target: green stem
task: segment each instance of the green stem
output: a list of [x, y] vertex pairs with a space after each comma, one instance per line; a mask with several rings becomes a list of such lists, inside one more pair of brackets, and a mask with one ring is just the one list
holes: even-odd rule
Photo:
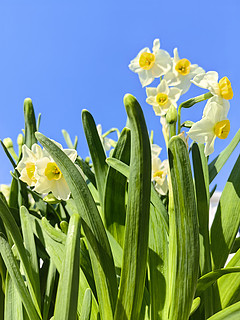
[[176, 135], [176, 122], [169, 124], [170, 138], [171, 138]]
[[192, 98], [180, 104], [179, 108], [178, 109], [178, 134], [180, 133], [181, 127], [181, 109], [184, 108], [189, 108], [193, 106], [193, 105], [197, 103], [208, 99], [212, 97], [213, 96], [211, 92], [209, 92], [198, 96], [194, 98]]

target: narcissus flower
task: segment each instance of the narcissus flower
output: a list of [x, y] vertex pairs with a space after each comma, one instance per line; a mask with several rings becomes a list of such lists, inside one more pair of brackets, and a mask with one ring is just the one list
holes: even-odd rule
[[209, 90], [212, 94], [220, 97], [224, 99], [229, 100], [233, 98], [233, 91], [231, 86], [231, 82], [229, 80], [226, 76], [222, 78], [218, 81], [219, 76], [217, 72], [213, 71], [210, 71], [206, 73], [202, 73], [195, 76], [192, 81], [195, 85]]
[[177, 109], [177, 102], [180, 97], [181, 93], [181, 90], [177, 88], [169, 88], [165, 79], [163, 79], [160, 83], [157, 88], [151, 87], [146, 88], [146, 92], [147, 96], [146, 102], [151, 105], [152, 105], [156, 115], [158, 116], [162, 116], [166, 114], [171, 104], [175, 106]]
[[154, 79], [159, 77], [167, 73], [171, 68], [171, 60], [170, 56], [167, 51], [160, 49], [160, 43], [159, 39], [155, 39], [153, 43], [152, 54], [149, 48], [145, 48], [140, 51], [136, 57], [130, 62], [129, 67], [133, 72], [138, 73], [140, 81], [143, 87], [149, 85]]
[[162, 195], [166, 195], [168, 190], [167, 176], [168, 166], [168, 160], [161, 161], [159, 157], [160, 151], [161, 153], [161, 148], [155, 144], [152, 144], [151, 148], [152, 150], [152, 181], [154, 182], [154, 186], [157, 192], [161, 194]]
[[[40, 159], [36, 163], [36, 175], [37, 181], [34, 190], [42, 194], [52, 192], [57, 199], [68, 200], [70, 195], [70, 190], [64, 177], [61, 171], [55, 162], [50, 155], [46, 155]], [[58, 146], [71, 160], [73, 162], [76, 160], [77, 154], [76, 150], [70, 149], [63, 149], [61, 145], [55, 142]]]
[[225, 110], [223, 110], [222, 106], [215, 102], [209, 102], [208, 109], [206, 115], [199, 121], [194, 124], [191, 128], [188, 133], [189, 137], [193, 140], [200, 143], [205, 143], [205, 147], [204, 152], [206, 157], [207, 156], [214, 152], [214, 144], [216, 137], [223, 139], [227, 138], [230, 130], [230, 121], [226, 118], [226, 114]]
[[43, 157], [44, 153], [40, 146], [36, 144], [32, 144], [31, 150], [25, 145], [22, 146], [22, 158], [20, 162], [18, 164], [16, 168], [19, 171], [20, 175], [20, 180], [27, 183], [30, 186], [35, 186], [37, 181], [35, 174], [36, 174], [36, 162]]
[[164, 78], [165, 78], [169, 86], [173, 86], [182, 90], [182, 94], [186, 93], [190, 87], [191, 83], [191, 79], [195, 76], [200, 73], [204, 73], [204, 70], [196, 64], [191, 64], [191, 62], [187, 59], [180, 59], [179, 57], [177, 48], [175, 48], [174, 51], [174, 57], [172, 60], [172, 69], [166, 74]]

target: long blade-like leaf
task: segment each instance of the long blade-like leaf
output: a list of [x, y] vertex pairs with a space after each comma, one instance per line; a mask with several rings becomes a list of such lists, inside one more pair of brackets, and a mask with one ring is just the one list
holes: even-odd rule
[[168, 298], [169, 308], [169, 320], [183, 320], [188, 319], [194, 297], [198, 274], [199, 264], [199, 240], [198, 221], [193, 182], [188, 151], [184, 142], [180, 137], [173, 137], [170, 141], [168, 146], [169, 162], [171, 177], [172, 188], [170, 188], [170, 199], [172, 196], [174, 203], [174, 209], [170, 211], [169, 224], [169, 290], [170, 290]]
[[234, 166], [226, 184], [222, 193], [215, 217], [210, 231], [211, 247], [212, 254], [213, 270], [216, 269], [222, 268], [224, 265], [230, 252], [234, 242], [239, 228], [240, 222], [240, 169], [240, 156], [239, 156]]
[[81, 312], [81, 320], [90, 320], [92, 304], [92, 296], [91, 291], [90, 289], [86, 289], [84, 296], [82, 309]]
[[32, 101], [30, 98], [26, 98], [24, 101], [24, 110], [25, 128], [25, 143], [27, 146], [27, 147], [31, 149], [32, 145], [37, 142], [35, 135], [36, 129], [36, 120], [33, 106]]
[[62, 268], [59, 281], [55, 306], [54, 317], [55, 319], [64, 320], [76, 320], [77, 312], [78, 293], [79, 283], [79, 274], [80, 252], [80, 216], [77, 214], [73, 214], [70, 219], [66, 241], [64, 259], [63, 258]]
[[[39, 133], [36, 133], [38, 139], [51, 155], [57, 164], [64, 176], [72, 193], [74, 199], [79, 213], [84, 221], [83, 228], [88, 227], [90, 230], [89, 234], [95, 237], [95, 242], [98, 244], [92, 249], [90, 243], [88, 247], [93, 266], [96, 285], [99, 302], [101, 314], [102, 318], [111, 319], [111, 314], [114, 310], [117, 296], [117, 285], [115, 269], [112, 255], [108, 239], [100, 216], [91, 194], [81, 174], [77, 168], [63, 151], [58, 148], [56, 144], [46, 137]], [[95, 261], [99, 258], [99, 262]]]
[[149, 224], [150, 195], [151, 187], [151, 155], [149, 138], [142, 110], [136, 99], [130, 95], [125, 95], [124, 102], [128, 116], [131, 132], [131, 155], [130, 166], [129, 189], [124, 243], [123, 260], [118, 300], [114, 317], [115, 320], [122, 319], [138, 319], [140, 314], [144, 289], [146, 271], [148, 242]]
[[213, 315], [212, 317], [208, 318], [208, 320], [239, 320], [240, 318], [240, 302], [237, 302], [229, 307]]
[[14, 319], [19, 320], [23, 320], [23, 310], [22, 301], [16, 286], [15, 285], [8, 272], [6, 279], [6, 283], [5, 300], [4, 315], [5, 319], [10, 319], [8, 320]]

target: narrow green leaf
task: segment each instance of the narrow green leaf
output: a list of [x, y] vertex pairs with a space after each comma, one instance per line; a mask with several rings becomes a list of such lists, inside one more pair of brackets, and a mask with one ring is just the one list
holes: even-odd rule
[[5, 284], [3, 287], [2, 279], [1, 275], [0, 277], [0, 320], [4, 320], [4, 308], [5, 298], [5, 294], [3, 292], [3, 288], [4, 286], [5, 288]]
[[208, 320], [239, 320], [240, 318], [240, 302], [237, 302], [229, 307], [213, 315], [212, 317], [208, 318]]
[[218, 269], [223, 267], [225, 263], [230, 252], [234, 242], [239, 228], [240, 222], [240, 169], [240, 156], [239, 156], [234, 166], [226, 184], [222, 193], [215, 217], [210, 231], [211, 246], [212, 256], [213, 270]]
[[228, 159], [231, 155], [234, 150], [237, 146], [240, 140], [240, 128], [228, 146], [209, 164], [209, 182], [211, 183], [222, 168]]
[[53, 292], [56, 279], [57, 271], [56, 273], [56, 268], [51, 258], [48, 270], [46, 285], [46, 288], [44, 293], [43, 304], [43, 320], [48, 320], [49, 318], [49, 310], [51, 303], [53, 299]]
[[[90, 241], [94, 235], [97, 245], [92, 249], [88, 239], [88, 247], [93, 267], [95, 279], [101, 314], [102, 318], [111, 317], [110, 314], [114, 311], [117, 295], [117, 285], [115, 269], [112, 255], [108, 239], [100, 216], [91, 194], [80, 172], [64, 152], [57, 147], [51, 140], [45, 137], [41, 133], [36, 133], [38, 139], [51, 155], [57, 164], [64, 176], [72, 193], [74, 200], [83, 220], [86, 222], [83, 227], [85, 233], [91, 234]], [[104, 255], [101, 255], [100, 252], [104, 252]], [[86, 229], [89, 227], [90, 231]]]
[[170, 290], [168, 298], [169, 308], [169, 320], [183, 320], [188, 319], [194, 297], [198, 274], [199, 264], [199, 240], [198, 221], [193, 182], [188, 151], [184, 142], [180, 137], [174, 137], [169, 141], [168, 151], [172, 188], [168, 197], [172, 197], [174, 202], [174, 210], [170, 210], [169, 225], [169, 290]]
[[101, 206], [103, 207], [104, 195], [105, 180], [107, 172], [107, 165], [105, 161], [106, 157], [105, 152], [98, 133], [95, 122], [91, 114], [86, 110], [82, 110], [82, 120], [83, 126], [91, 157], [94, 169], [99, 197]]
[[27, 147], [31, 149], [32, 145], [37, 142], [35, 135], [36, 130], [37, 132], [36, 125], [36, 120], [33, 106], [32, 101], [30, 98], [26, 98], [24, 101], [24, 109], [25, 129], [25, 143], [27, 146]]
[[66, 241], [64, 258], [62, 264], [62, 269], [60, 275], [55, 306], [54, 318], [60, 320], [76, 320], [77, 312], [78, 291], [79, 283], [79, 273], [80, 251], [80, 216], [77, 214], [73, 214], [70, 219], [68, 231]]
[[231, 253], [235, 253], [239, 250], [240, 246], [240, 237], [237, 237], [234, 242], [233, 246], [231, 250]]
[[93, 185], [96, 189], [97, 188], [95, 176], [94, 174], [87, 163], [82, 159], [78, 156], [76, 160], [76, 164], [81, 168], [83, 172], [89, 180]]
[[239, 273], [240, 271], [240, 267], [235, 267], [230, 268], [226, 268], [215, 270], [206, 274], [200, 278], [198, 280], [197, 286], [196, 295], [199, 295], [215, 282], [221, 277], [226, 274], [233, 273]]
[[[106, 178], [106, 183], [104, 193], [104, 218], [106, 227], [119, 243], [123, 247], [124, 235], [124, 230], [126, 213], [125, 204], [125, 196], [126, 190], [127, 178], [113, 168], [109, 166]], [[129, 164], [130, 158], [130, 129], [124, 128], [113, 152], [112, 157], [118, 159], [124, 163]]]
[[[151, 187], [151, 202], [153, 205], [163, 217], [163, 222], [167, 231], [167, 234], [169, 228], [168, 226], [169, 222], [168, 213], [165, 207], [157, 193], [152, 184]], [[121, 173], [126, 177], [129, 179], [130, 171], [130, 169], [128, 165], [117, 159], [113, 158], [107, 158], [106, 161], [109, 165]]]
[[23, 320], [23, 310], [22, 301], [17, 289], [8, 272], [6, 279], [5, 303], [4, 308], [4, 316], [6, 320], [8, 319], [10, 320], [14, 319], [15, 320]]
[[4, 151], [11, 163], [14, 169], [16, 166], [16, 164], [8, 150], [2, 141], [0, 139], [0, 142], [2, 146]]
[[29, 262], [20, 232], [18, 227], [11, 213], [11, 212], [6, 204], [2, 199], [0, 195], [0, 216], [4, 223], [6, 228], [10, 233], [13, 241], [16, 246], [17, 250], [18, 250], [19, 256], [23, 266], [25, 276], [26, 276], [28, 287], [35, 306], [39, 313], [40, 315], [40, 310], [36, 296], [34, 290], [34, 284], [33, 286], [34, 281], [30, 263]]
[[191, 309], [190, 314], [191, 315], [197, 310], [199, 306], [201, 301], [200, 297], [198, 297], [194, 299], [192, 305]]
[[[209, 186], [208, 166], [207, 159], [204, 153], [204, 145], [202, 144], [193, 143], [192, 148], [193, 167], [194, 171], [195, 186], [199, 227], [200, 260], [200, 275], [204, 275], [212, 270], [210, 249], [209, 230]], [[204, 305], [205, 313], [206, 318], [213, 314], [213, 288], [209, 288], [201, 297]]]
[[24, 282], [17, 263], [15, 258], [14, 257], [10, 247], [8, 243], [2, 235], [0, 233], [0, 252], [3, 258], [4, 262], [13, 281], [13, 282], [17, 289], [21, 298], [25, 308], [31, 320], [38, 320], [42, 319], [40, 313], [39, 314], [35, 308], [35, 307], [28, 290], [27, 289]]
[[[68, 147], [68, 148], [72, 149], [76, 149], [75, 148], [70, 137], [69, 133], [65, 130], [63, 128], [62, 133], [63, 135], [66, 143]], [[75, 138], [76, 140], [76, 137]]]
[[22, 206], [20, 209], [20, 214], [22, 231], [23, 235], [24, 245], [28, 253], [29, 262], [32, 270], [33, 282], [34, 291], [38, 302], [38, 305], [41, 306], [41, 296], [40, 289], [39, 268], [39, 264], [37, 256], [36, 248], [35, 243], [34, 236], [32, 228], [32, 220], [28, 218], [30, 214], [26, 208]]
[[138, 319], [140, 314], [145, 284], [148, 246], [149, 220], [150, 199], [151, 185], [151, 155], [149, 138], [142, 110], [136, 99], [130, 95], [125, 95], [124, 100], [125, 107], [127, 112], [131, 131], [131, 156], [130, 165], [129, 188], [124, 242], [123, 259], [118, 299], [114, 317], [115, 320], [122, 319]]
[[[225, 275], [218, 280], [218, 290], [222, 308], [225, 308], [235, 303], [240, 300], [240, 278], [239, 274], [235, 274], [231, 274]], [[227, 265], [226, 268], [239, 268], [240, 266], [240, 248], [235, 255], [232, 258]]]
[[81, 315], [80, 319], [83, 320], [90, 320], [91, 315], [92, 301], [92, 296], [91, 291], [90, 289], [86, 289], [84, 296], [82, 308]]

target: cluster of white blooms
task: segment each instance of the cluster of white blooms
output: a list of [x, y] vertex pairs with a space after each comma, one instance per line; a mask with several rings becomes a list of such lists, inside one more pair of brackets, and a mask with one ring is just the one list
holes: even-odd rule
[[[51, 192], [57, 199], [61, 200], [68, 200], [70, 195], [70, 190], [62, 173], [52, 157], [48, 154], [46, 150], [41, 148], [38, 144], [33, 144], [31, 150], [25, 145], [23, 145], [22, 150], [22, 159], [18, 164], [16, 168], [20, 174], [20, 179], [25, 182], [30, 186], [35, 188], [33, 190], [41, 194], [45, 194]], [[54, 142], [71, 160], [73, 162], [76, 160], [77, 154], [76, 150], [72, 149], [65, 149], [58, 143], [54, 141]]]
[[[212, 96], [208, 101], [204, 109], [202, 119], [194, 124], [192, 126], [188, 133], [190, 138], [200, 143], [205, 143], [205, 155], [207, 156], [214, 151], [214, 142], [216, 138], [225, 139], [230, 131], [230, 123], [227, 118], [227, 114], [229, 109], [229, 104], [228, 100], [232, 99], [233, 93], [229, 79], [226, 76], [219, 80], [217, 72], [213, 71], [206, 72], [196, 64], [192, 64], [188, 59], [184, 58], [180, 59], [177, 48], [174, 49], [174, 55], [172, 59], [167, 51], [160, 49], [160, 43], [159, 39], [154, 39], [152, 53], [149, 48], [142, 49], [134, 59], [130, 62], [129, 67], [133, 72], [138, 73], [141, 84], [144, 87], [152, 83], [155, 78], [159, 78], [160, 82], [157, 87], [150, 87], [146, 88], [147, 97], [146, 102], [153, 106], [154, 113], [158, 116], [164, 117], [172, 104], [177, 109], [177, 102], [182, 94], [187, 92], [192, 83], [199, 87], [209, 90]], [[165, 138], [167, 137], [166, 128], [163, 128]], [[161, 123], [165, 121], [161, 117]]]

